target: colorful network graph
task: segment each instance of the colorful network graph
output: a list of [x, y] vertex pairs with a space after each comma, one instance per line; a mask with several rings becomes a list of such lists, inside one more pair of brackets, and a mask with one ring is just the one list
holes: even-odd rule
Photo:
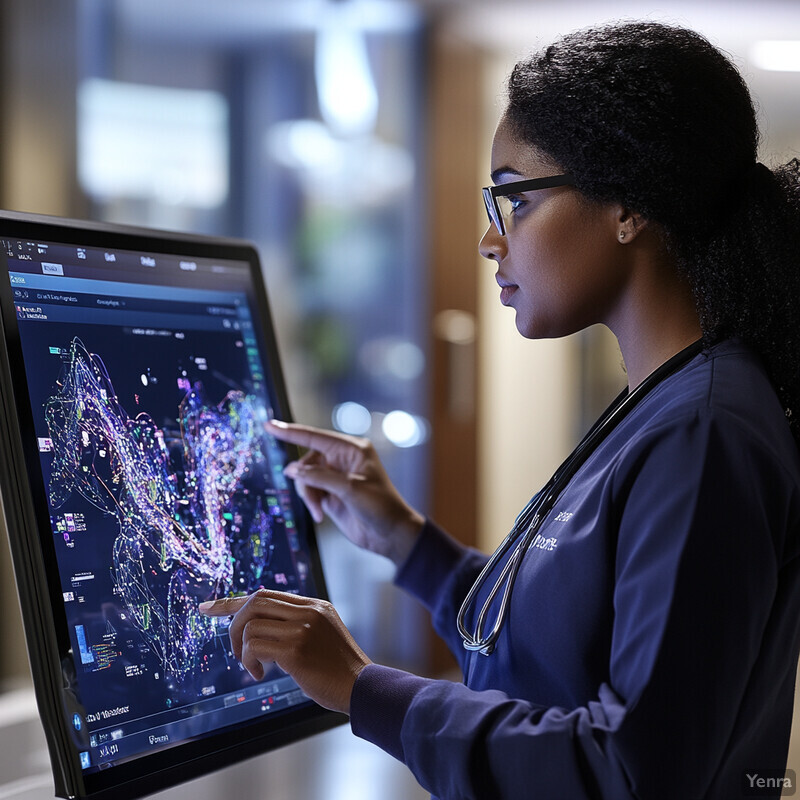
[[206, 399], [202, 383], [185, 384], [172, 429], [160, 428], [147, 412], [130, 417], [120, 402], [101, 356], [89, 352], [80, 339], [74, 338], [63, 359], [56, 392], [45, 402], [45, 417], [53, 444], [51, 475], [48, 491], [51, 508], [58, 509], [76, 493], [105, 515], [116, 519], [116, 532], [109, 556], [116, 595], [167, 676], [179, 685], [198, 672], [204, 648], [216, 635], [215, 623], [197, 612], [198, 603], [212, 596], [255, 589], [273, 554], [273, 533], [280, 511], [269, 483], [271, 470], [264, 448], [263, 420], [267, 413], [258, 399], [237, 390], [228, 392], [217, 405]]

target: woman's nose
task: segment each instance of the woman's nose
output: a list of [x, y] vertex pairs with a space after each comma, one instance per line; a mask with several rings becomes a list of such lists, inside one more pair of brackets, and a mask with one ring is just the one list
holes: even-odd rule
[[504, 256], [506, 251], [506, 237], [501, 235], [492, 221], [479, 242], [479, 251], [482, 257], [500, 262]]

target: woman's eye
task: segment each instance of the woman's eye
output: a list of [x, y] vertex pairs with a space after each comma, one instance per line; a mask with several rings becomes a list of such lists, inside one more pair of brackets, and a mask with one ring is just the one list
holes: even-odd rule
[[526, 203], [523, 197], [519, 195], [508, 195], [507, 198], [510, 208], [510, 212], [514, 213]]

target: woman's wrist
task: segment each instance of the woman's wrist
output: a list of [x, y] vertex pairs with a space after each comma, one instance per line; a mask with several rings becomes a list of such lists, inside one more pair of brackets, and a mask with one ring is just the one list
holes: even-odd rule
[[384, 554], [398, 567], [405, 562], [411, 551], [414, 547], [425, 523], [425, 516], [413, 509], [409, 509], [408, 517], [394, 525], [387, 543], [387, 550]]

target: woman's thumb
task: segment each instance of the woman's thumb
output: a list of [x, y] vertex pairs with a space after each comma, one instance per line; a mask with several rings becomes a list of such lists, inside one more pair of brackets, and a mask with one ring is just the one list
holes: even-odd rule
[[315, 489], [324, 491], [339, 497], [343, 496], [350, 489], [354, 475], [346, 475], [340, 471], [325, 466], [292, 462], [285, 467], [284, 474], [291, 479], [304, 484]]

